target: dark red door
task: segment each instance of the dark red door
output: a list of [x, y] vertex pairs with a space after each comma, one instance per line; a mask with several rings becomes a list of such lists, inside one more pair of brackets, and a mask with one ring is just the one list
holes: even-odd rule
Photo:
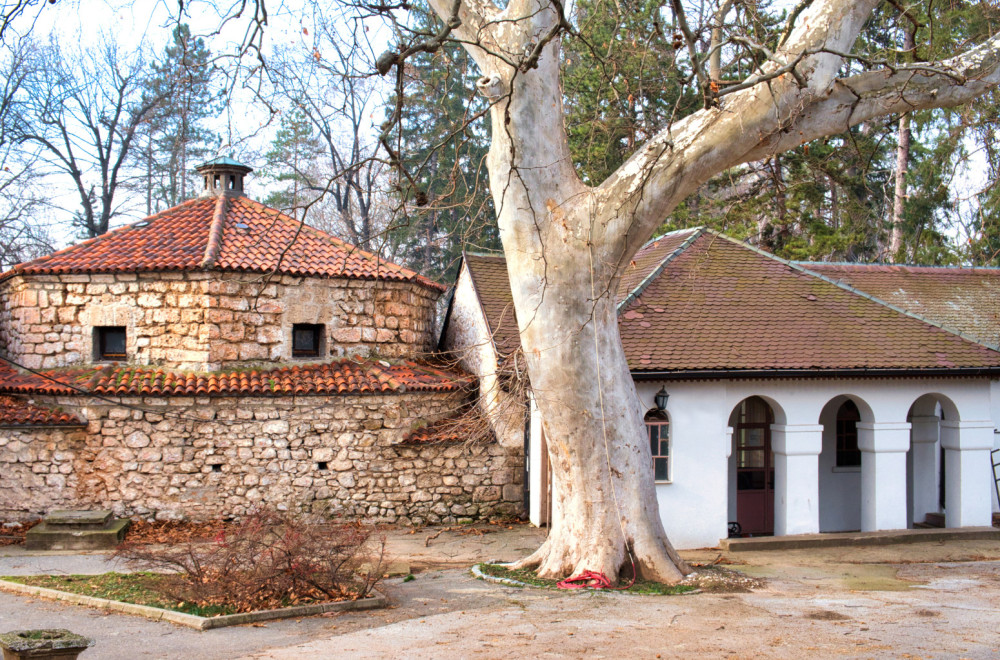
[[734, 430], [737, 470], [737, 518], [743, 534], [774, 534], [774, 474], [771, 447], [771, 432], [770, 427], [773, 422], [773, 414], [767, 403], [758, 397], [751, 397], [740, 404], [737, 424]]

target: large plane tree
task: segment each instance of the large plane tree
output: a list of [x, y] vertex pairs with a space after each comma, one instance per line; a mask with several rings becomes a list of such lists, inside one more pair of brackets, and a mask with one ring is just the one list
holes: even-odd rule
[[[690, 26], [681, 0], [671, 0], [663, 9], [668, 39], [674, 40], [704, 98], [704, 108], [664, 126], [603, 181], [585, 185], [574, 166], [567, 140], [560, 75], [560, 41], [576, 34], [561, 0], [511, 0], [502, 8], [488, 0], [430, 0], [445, 26], [438, 34], [409, 49], [435, 48], [435, 39], [458, 38], [483, 73], [475, 86], [491, 104], [490, 180], [529, 377], [541, 412], [555, 484], [554, 495], [559, 515], [542, 547], [519, 564], [538, 567], [542, 576], [562, 576], [590, 570], [616, 576], [632, 555], [640, 576], [666, 582], [680, 581], [687, 569], [672, 548], [660, 523], [641, 406], [619, 338], [614, 292], [631, 259], [677, 205], [714, 175], [883, 115], [965, 103], [991, 90], [999, 81], [1000, 37], [994, 36], [947, 60], [896, 65], [883, 55], [854, 52], [856, 40], [880, 0], [806, 0], [793, 7], [786, 21], [762, 35], [725, 29], [725, 1], [708, 42]], [[737, 79], [711, 79], [711, 54], [734, 49], [751, 53], [757, 64]], [[383, 72], [402, 65], [408, 50], [396, 50], [379, 59]], [[609, 43], [591, 45], [596, 51], [609, 52]]]

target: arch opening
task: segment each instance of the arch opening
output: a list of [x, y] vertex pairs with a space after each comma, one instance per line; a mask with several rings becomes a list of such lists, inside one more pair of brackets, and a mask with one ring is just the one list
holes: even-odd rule
[[[774, 533], [774, 461], [771, 449], [771, 426], [775, 423], [776, 411], [768, 401], [759, 396], [751, 396], [737, 404], [730, 415], [729, 424], [732, 429], [732, 450], [729, 463], [729, 519], [731, 528], [736, 532], [746, 535], [765, 535]], [[779, 407], [777, 412], [784, 420], [784, 414]]]

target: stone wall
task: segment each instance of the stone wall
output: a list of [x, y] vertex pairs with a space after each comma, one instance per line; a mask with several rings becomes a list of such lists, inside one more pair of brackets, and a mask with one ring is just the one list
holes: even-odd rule
[[275, 276], [269, 281], [259, 275], [210, 272], [17, 276], [0, 284], [0, 344], [11, 358], [30, 368], [51, 368], [93, 361], [93, 328], [101, 326], [126, 326], [129, 362], [205, 371], [256, 363], [291, 361], [291, 326], [298, 323], [323, 324], [326, 332], [321, 359], [327, 356], [364, 355], [375, 352], [386, 357], [411, 356], [431, 349], [434, 338], [434, 311], [438, 292], [410, 282], [398, 282]]
[[40, 405], [56, 406], [90, 420], [86, 431], [39, 430], [28, 432], [0, 430], [0, 517], [34, 517], [55, 508], [112, 508], [117, 514], [200, 520], [244, 514], [257, 505], [268, 504], [343, 517], [407, 524], [441, 523], [519, 513], [522, 507], [523, 455], [494, 443], [469, 447], [462, 444], [407, 445], [400, 442], [418, 420], [431, 421], [451, 413], [459, 395], [409, 393], [377, 396], [249, 398], [155, 398], [122, 400], [128, 407], [69, 397], [34, 397]]

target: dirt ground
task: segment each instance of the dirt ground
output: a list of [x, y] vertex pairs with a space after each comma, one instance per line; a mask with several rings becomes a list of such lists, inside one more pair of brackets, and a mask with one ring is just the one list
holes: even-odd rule
[[[154, 657], [243, 658], [503, 658], [520, 657], [657, 658], [691, 657], [722, 658], [1000, 658], [1000, 541], [970, 541], [861, 548], [734, 553], [721, 558], [731, 567], [765, 579], [765, 587], [750, 593], [706, 593], [671, 597], [548, 591], [512, 588], [475, 580], [466, 567], [477, 561], [515, 559], [539, 544], [545, 531], [516, 525], [475, 531], [469, 529], [392, 531], [387, 543], [399, 569], [412, 569], [416, 579], [390, 578], [381, 587], [393, 603], [388, 610], [308, 618], [203, 632], [135, 618], [0, 593], [0, 630], [57, 625], [97, 638], [97, 645], [81, 659]], [[95, 557], [47, 555], [37, 559], [5, 548], [0, 553], [0, 573], [16, 564], [22, 572], [64, 561], [67, 569], [95, 561]], [[708, 563], [720, 558], [718, 549], [681, 553], [692, 562]]]

